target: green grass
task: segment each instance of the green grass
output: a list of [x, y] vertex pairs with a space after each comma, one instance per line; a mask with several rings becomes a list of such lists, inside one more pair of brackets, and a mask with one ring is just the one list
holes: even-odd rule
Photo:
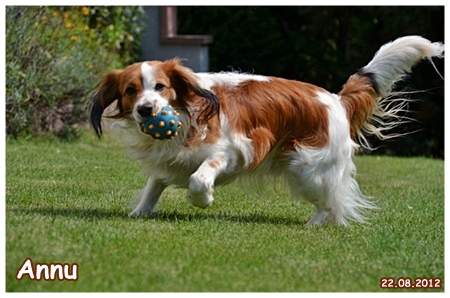
[[[91, 132], [72, 144], [52, 140], [6, 141], [6, 291], [22, 292], [35, 291], [97, 291], [190, 292], [194, 291], [273, 292], [317, 292], [389, 291], [379, 288], [380, 277], [438, 277], [444, 279], [444, 161], [421, 158], [400, 158], [369, 156], [357, 156], [358, 180], [365, 194], [374, 197], [381, 209], [370, 213], [370, 224], [353, 224], [348, 228], [328, 224], [320, 228], [305, 227], [304, 223], [312, 216], [313, 208], [305, 203], [297, 203], [291, 200], [286, 189], [269, 187], [264, 197], [243, 191], [236, 185], [216, 189], [216, 200], [211, 208], [204, 210], [193, 207], [185, 200], [185, 190], [170, 188], [163, 194], [163, 199], [159, 206], [161, 213], [156, 219], [132, 219], [127, 217], [127, 206], [146, 180], [138, 165], [123, 154], [122, 148], [107, 135], [102, 141], [97, 141]], [[15, 279], [16, 272], [26, 258], [32, 258], [34, 263], [77, 263], [79, 267], [79, 281], [30, 281], [26, 275], [20, 282]]]

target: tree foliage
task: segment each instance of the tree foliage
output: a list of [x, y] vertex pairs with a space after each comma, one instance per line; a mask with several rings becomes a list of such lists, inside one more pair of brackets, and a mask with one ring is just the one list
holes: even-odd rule
[[66, 140], [77, 138], [80, 133], [79, 124], [87, 119], [86, 109], [89, 94], [93, 89], [106, 68], [118, 68], [123, 67], [137, 59], [139, 52], [139, 44], [142, 22], [143, 10], [139, 7], [100, 7], [62, 6], [58, 7], [34, 6], [6, 6], [6, 132], [8, 137], [28, 137], [43, 134], [54, 133]]
[[[326, 7], [322, 6], [310, 7], [299, 6], [293, 7], [284, 6], [278, 7], [261, 6], [257, 7], [186, 7], [178, 7], [178, 30], [180, 34], [212, 34], [215, 42], [210, 46], [210, 71], [234, 70], [282, 77], [310, 82], [326, 88], [333, 92], [338, 92], [349, 76], [368, 63], [381, 45], [398, 37], [406, 35], [419, 35], [434, 41], [444, 41], [444, 6], [413, 7], [399, 6]], [[444, 151], [444, 83], [431, 65], [422, 62], [414, 71], [407, 83], [398, 87], [409, 90], [428, 90], [412, 96], [421, 100], [411, 105], [410, 109], [416, 112], [411, 116], [419, 121], [399, 129], [405, 131], [421, 131], [391, 142], [379, 142], [372, 138], [373, 146], [381, 146], [378, 152], [400, 155], [421, 155], [443, 157]], [[443, 74], [444, 61], [435, 61], [440, 73]]]

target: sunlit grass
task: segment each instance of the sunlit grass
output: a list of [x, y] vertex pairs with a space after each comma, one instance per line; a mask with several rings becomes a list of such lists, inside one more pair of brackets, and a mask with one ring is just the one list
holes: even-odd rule
[[[382, 209], [370, 213], [369, 224], [354, 224], [348, 228], [328, 224], [320, 228], [308, 228], [303, 225], [312, 216], [313, 210], [309, 204], [292, 201], [286, 188], [277, 189], [269, 187], [264, 196], [244, 192], [237, 184], [217, 189], [215, 205], [205, 210], [195, 208], [186, 201], [185, 190], [167, 188], [159, 207], [162, 213], [155, 219], [142, 218], [132, 219], [127, 217], [128, 205], [146, 180], [138, 165], [125, 156], [121, 147], [106, 134], [105, 140], [97, 141], [92, 134], [85, 134], [78, 142], [66, 143], [53, 140], [6, 141], [6, 290], [16, 292], [27, 291], [107, 291], [182, 292], [213, 291], [251, 292], [268, 291], [273, 292], [388, 291], [379, 288], [381, 277], [438, 277], [444, 279], [444, 162], [440, 160], [367, 156], [357, 156], [358, 179], [364, 192], [375, 200]], [[20, 282], [15, 279], [16, 273], [25, 258], [32, 258], [33, 262], [60, 263], [79, 264], [79, 281], [31, 281], [25, 276]]]

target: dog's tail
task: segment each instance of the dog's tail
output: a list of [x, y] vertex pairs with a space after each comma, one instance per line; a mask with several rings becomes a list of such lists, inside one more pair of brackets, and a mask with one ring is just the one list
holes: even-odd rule
[[398, 93], [392, 91], [396, 82], [400, 81], [410, 72], [412, 67], [422, 60], [427, 59], [432, 63], [432, 57], [443, 58], [444, 46], [441, 42], [432, 42], [419, 36], [405, 36], [397, 39], [382, 46], [368, 64], [347, 80], [339, 94], [346, 109], [351, 128], [352, 139], [357, 140], [363, 147], [371, 149], [364, 135], [374, 135], [381, 139], [385, 139], [398, 136], [398, 134], [385, 134], [385, 132], [409, 120], [404, 115], [408, 105], [409, 99], [393, 99]]

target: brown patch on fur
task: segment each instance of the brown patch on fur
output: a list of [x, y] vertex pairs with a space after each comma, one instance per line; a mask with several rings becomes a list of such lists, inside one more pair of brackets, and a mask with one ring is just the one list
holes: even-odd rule
[[352, 140], [354, 139], [363, 126], [365, 122], [369, 120], [377, 107], [374, 99], [377, 97], [376, 91], [374, 89], [369, 78], [355, 74], [350, 77], [343, 87], [339, 94], [341, 97], [341, 101], [345, 106], [350, 124]]
[[[119, 86], [121, 94], [122, 95], [118, 102], [121, 104], [122, 109], [121, 111], [122, 113], [131, 114], [135, 103], [142, 94], [143, 90], [142, 79], [143, 81], [142, 74], [140, 71], [141, 63], [138, 63], [131, 65], [125, 69], [121, 74], [119, 80]], [[132, 88], [136, 90], [135, 94], [130, 96], [125, 93], [128, 88]]]
[[[98, 99], [102, 104], [104, 109], [117, 99], [117, 104], [115, 107], [116, 114], [106, 116], [110, 118], [123, 118], [129, 116], [132, 112], [134, 104], [139, 96], [141, 96], [143, 91], [142, 80], [142, 75], [140, 71], [141, 63], [135, 63], [122, 70], [114, 70], [108, 73], [104, 76], [98, 92]], [[127, 88], [133, 88], [137, 91], [134, 95], [130, 96], [126, 94]]]
[[[155, 62], [154, 67], [156, 65], [158, 77], [161, 72], [170, 79], [170, 88], [175, 91], [175, 97], [170, 99], [170, 103], [175, 107], [185, 110], [190, 118], [191, 125], [188, 130], [184, 143], [185, 147], [194, 146], [198, 146], [202, 143], [216, 143], [221, 136], [219, 114], [220, 104], [215, 94], [208, 90], [201, 88], [198, 82], [198, 78], [190, 69], [180, 65], [180, 59], [173, 59], [162, 62]], [[204, 136], [199, 130], [205, 129]]]
[[117, 100], [117, 104], [114, 109], [117, 113], [110, 118], [122, 118], [127, 116], [129, 112], [124, 110], [122, 100], [122, 94], [120, 89], [121, 83], [121, 78], [124, 70], [114, 70], [104, 75], [99, 87], [93, 98], [91, 111], [90, 118], [91, 123], [98, 137], [100, 138], [102, 134], [101, 120], [104, 110], [109, 106], [115, 101]]
[[216, 160], [212, 160], [208, 162], [209, 166], [214, 169], [215, 169], [219, 168], [220, 164], [220, 162]]
[[194, 120], [199, 124], [197, 125], [206, 124], [208, 120], [219, 114], [219, 110], [220, 106], [217, 97], [211, 91], [201, 88], [198, 82], [198, 77], [188, 68], [184, 67], [179, 64], [181, 60], [179, 59], [170, 59], [158, 65], [158, 72], [160, 71], [167, 75], [171, 82], [171, 87], [176, 91], [176, 99], [181, 105], [187, 109], [190, 107], [195, 106], [198, 110], [198, 114]]
[[210, 119], [209, 119], [205, 125], [199, 128], [200, 129], [205, 128], [204, 135], [195, 127], [191, 125], [188, 130], [186, 137], [183, 142], [184, 146], [188, 147], [192, 147], [199, 146], [204, 143], [208, 144], [212, 144], [216, 143], [222, 136], [220, 123], [219, 116], [217, 115]]
[[250, 165], [251, 169], [256, 168], [279, 143], [282, 151], [293, 150], [295, 146], [318, 148], [325, 146], [329, 141], [327, 107], [317, 99], [319, 92], [327, 92], [316, 86], [306, 83], [278, 78], [270, 78], [269, 82], [262, 82], [250, 80], [231, 88], [222, 86], [217, 86], [212, 88], [220, 100], [222, 110], [226, 114], [229, 124], [234, 130], [243, 134], [252, 140], [254, 149], [254, 159]]

